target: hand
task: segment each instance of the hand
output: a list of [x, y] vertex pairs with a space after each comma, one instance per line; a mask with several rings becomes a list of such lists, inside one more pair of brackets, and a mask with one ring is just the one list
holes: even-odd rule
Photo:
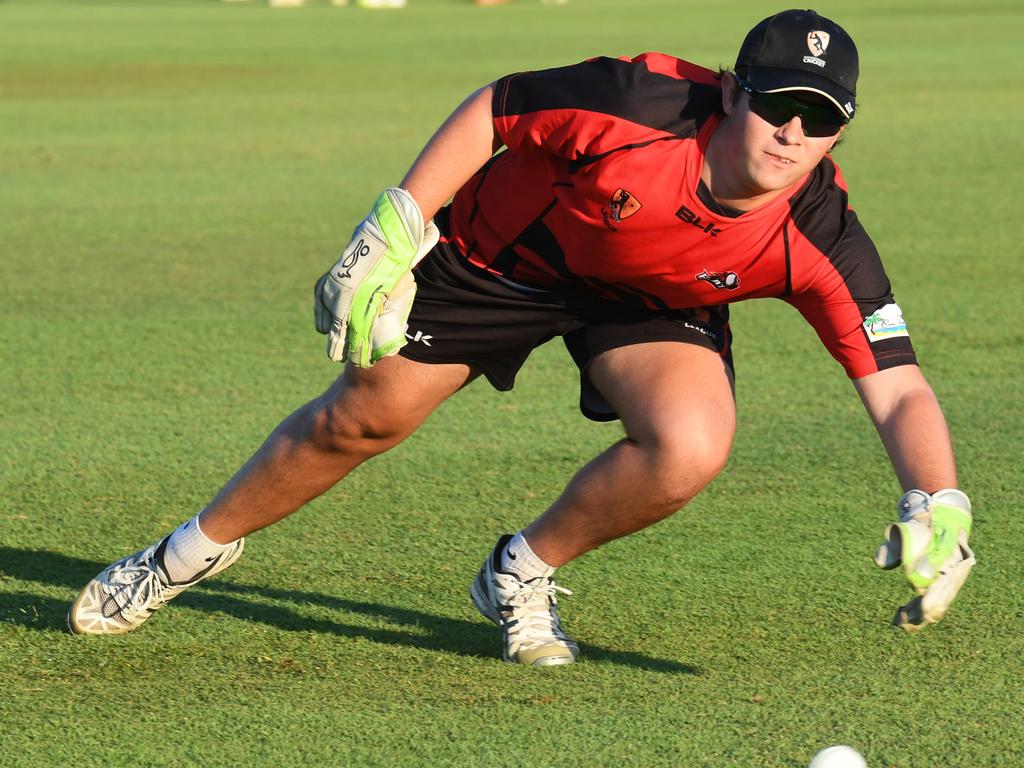
[[898, 507], [900, 521], [886, 528], [885, 540], [878, 549], [875, 559], [877, 565], [886, 570], [902, 565], [905, 575], [918, 596], [897, 611], [893, 623], [909, 632], [915, 632], [941, 619], [961, 588], [976, 561], [968, 541], [972, 521], [970, 501], [964, 493], [955, 489], [945, 489], [931, 495], [918, 490], [910, 490], [901, 497]]
[[[329, 358], [337, 362], [348, 360], [361, 367], [368, 367], [380, 357], [397, 352], [405, 343], [404, 328], [398, 338], [390, 337], [387, 351], [374, 356], [373, 328], [384, 311], [388, 296], [397, 289], [404, 276], [422, 259], [437, 242], [439, 234], [432, 222], [424, 223], [419, 207], [410, 194], [401, 188], [388, 188], [378, 197], [372, 210], [354, 230], [351, 240], [334, 266], [318, 280], [315, 289], [314, 314], [316, 330], [328, 335], [327, 352]], [[403, 323], [413, 300], [409, 295]], [[409, 292], [407, 285], [401, 292], [404, 298]]]
[[384, 357], [395, 355], [407, 342], [406, 334], [408, 317], [411, 310], [417, 287], [411, 270], [403, 275], [396, 286], [387, 296], [382, 306], [382, 310], [372, 328], [371, 339], [371, 365]]

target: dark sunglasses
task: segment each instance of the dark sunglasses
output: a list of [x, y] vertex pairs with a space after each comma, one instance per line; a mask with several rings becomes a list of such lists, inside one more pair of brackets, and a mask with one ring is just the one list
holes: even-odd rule
[[815, 104], [800, 100], [786, 93], [767, 93], [754, 90], [748, 82], [737, 77], [736, 82], [749, 96], [750, 110], [774, 127], [781, 127], [798, 115], [801, 120], [803, 135], [810, 137], [830, 137], [836, 135], [849, 120], [843, 117], [832, 107], [822, 104]]

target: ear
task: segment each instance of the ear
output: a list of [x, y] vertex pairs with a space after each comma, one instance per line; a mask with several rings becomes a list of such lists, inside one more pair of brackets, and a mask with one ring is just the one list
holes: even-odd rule
[[735, 109], [735, 93], [738, 86], [737, 85], [734, 74], [730, 72], [725, 72], [721, 77], [722, 101], [722, 107], [724, 112], [727, 116], [732, 115]]
[[828, 153], [831, 153], [842, 137], [848, 125], [843, 125], [835, 136], [834, 140], [827, 150]]

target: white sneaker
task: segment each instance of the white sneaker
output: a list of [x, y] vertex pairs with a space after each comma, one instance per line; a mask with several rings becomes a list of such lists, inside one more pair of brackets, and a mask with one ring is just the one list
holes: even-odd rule
[[244, 546], [244, 539], [240, 539], [229, 549], [208, 561], [210, 565], [197, 573], [187, 582], [171, 582], [162, 566], [163, 555], [169, 536], [150, 547], [113, 563], [87, 584], [70, 608], [67, 617], [68, 628], [71, 633], [102, 635], [127, 633], [138, 627], [158, 609], [189, 587], [226, 569], [241, 556]]
[[522, 582], [516, 575], [500, 571], [502, 554], [512, 535], [503, 535], [481, 568], [471, 587], [471, 598], [478, 611], [502, 629], [504, 641], [504, 661], [532, 666], [564, 665], [573, 663], [579, 655], [578, 645], [561, 628], [557, 605], [556, 593], [573, 594], [568, 590], [556, 585], [552, 578], [542, 577]]

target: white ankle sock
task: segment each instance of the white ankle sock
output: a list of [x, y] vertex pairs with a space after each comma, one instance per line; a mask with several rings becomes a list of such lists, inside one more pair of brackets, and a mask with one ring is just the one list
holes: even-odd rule
[[506, 547], [501, 559], [501, 571], [513, 573], [523, 581], [527, 581], [540, 577], [550, 577], [556, 569], [549, 565], [537, 556], [530, 547], [521, 530], [511, 539]]
[[201, 571], [209, 567], [211, 562], [219, 555], [233, 546], [234, 542], [222, 545], [211, 541], [200, 528], [197, 515], [174, 530], [169, 538], [164, 552], [162, 565], [170, 581], [176, 583], [190, 581]]

